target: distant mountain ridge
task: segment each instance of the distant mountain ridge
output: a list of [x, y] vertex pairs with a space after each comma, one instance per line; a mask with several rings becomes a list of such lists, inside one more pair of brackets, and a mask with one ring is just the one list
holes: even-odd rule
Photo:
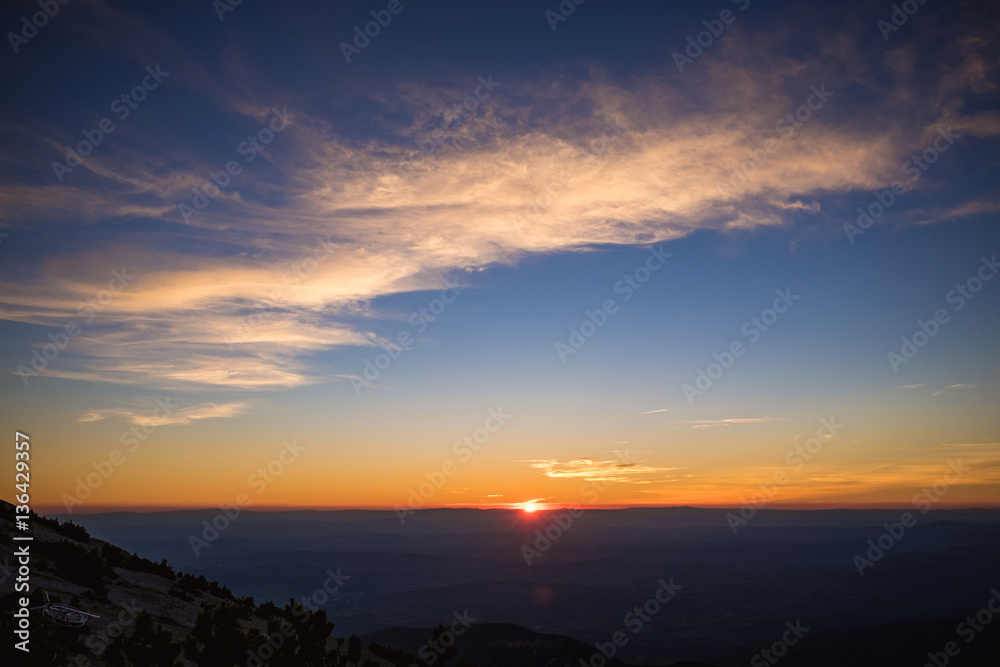
[[[227, 587], [200, 576], [178, 573], [165, 560], [157, 563], [90, 536], [85, 528], [32, 513], [28, 520], [32, 540], [19, 543], [30, 545], [30, 591], [5, 593], [2, 598], [4, 615], [0, 616], [0, 633], [9, 638], [13, 633], [12, 613], [18, 598], [28, 595], [30, 602], [28, 653], [17, 649], [8, 640], [0, 651], [4, 664], [67, 665], [92, 667], [261, 666], [268, 657], [270, 666], [324, 667], [344, 663], [351, 643], [331, 636], [333, 628], [324, 611], [311, 612], [291, 603], [282, 608], [268, 602], [257, 606], [251, 597], [236, 597]], [[81, 627], [70, 627], [43, 613], [48, 603], [72, 606], [91, 615]], [[12, 504], [0, 500], [0, 539], [12, 542], [14, 511]], [[369, 659], [371, 667], [383, 667], [387, 664], [361, 650], [359, 660]], [[14, 573], [5, 561], [2, 576], [5, 586]]]
[[[485, 623], [472, 625], [455, 643], [456, 659], [474, 664], [478, 667], [510, 667], [516, 665], [539, 667], [577, 667], [581, 665], [603, 664], [607, 667], [639, 667], [616, 659], [591, 661], [595, 655], [599, 655], [597, 649], [584, 643], [561, 635], [537, 633], [516, 624]], [[374, 643], [392, 646], [419, 656], [420, 647], [426, 643], [427, 630], [397, 627], [364, 634], [361, 638], [366, 646]], [[705, 663], [686, 662], [682, 663], [671, 663], [671, 667], [681, 666], [694, 667], [711, 667]]]
[[[262, 642], [269, 623], [295, 619], [295, 607], [248, 603], [241, 595], [271, 601], [306, 600], [332, 569], [351, 577], [342, 590], [320, 605], [342, 634], [357, 634], [358, 667], [409, 667], [449, 614], [467, 608], [480, 619], [456, 642], [454, 655], [444, 654], [429, 667], [578, 667], [601, 662], [593, 648], [623, 626], [622, 615], [649, 596], [657, 578], [674, 576], [685, 587], [648, 629], [636, 634], [609, 665], [744, 667], [781, 637], [784, 623], [800, 618], [811, 630], [782, 658], [779, 666], [907, 667], [927, 663], [927, 655], [955, 639], [956, 625], [983, 605], [991, 588], [1000, 585], [1000, 510], [933, 510], [861, 578], [852, 561], [900, 510], [814, 511], [761, 510], [750, 526], [733, 536], [720, 509], [638, 508], [634, 510], [591, 510], [529, 568], [518, 550], [546, 520], [546, 515], [496, 510], [421, 510], [403, 526], [392, 512], [362, 511], [247, 512], [202, 554], [193, 554], [186, 539], [213, 510], [69, 516], [86, 527], [36, 520], [39, 538], [71, 546], [46, 546], [50, 563], [32, 564], [41, 586], [88, 610], [110, 618], [139, 597], [152, 620], [133, 653], [160, 643], [181, 650], [206, 607], [235, 609], [235, 619], [207, 615], [189, 653], [204, 651], [214, 633], [233, 629]], [[948, 667], [995, 667], [999, 618]], [[90, 569], [100, 575], [85, 583], [60, 555], [83, 547], [103, 560]], [[318, 645], [343, 664], [350, 641], [329, 636]], [[218, 664], [185, 659], [183, 650], [175, 656], [179, 665]], [[107, 586], [110, 606], [100, 598], [101, 580]], [[117, 548], [115, 544], [153, 558], [152, 562]], [[89, 530], [112, 544], [86, 535]], [[0, 528], [9, 533], [9, 519]]]
[[[513, 624], [470, 624], [450, 655], [438, 654], [422, 661], [417, 654], [434, 637], [434, 629], [392, 628], [345, 640], [331, 636], [336, 624], [328, 622], [324, 611], [312, 612], [291, 603], [282, 609], [269, 602], [257, 606], [251, 598], [234, 596], [228, 588], [204, 577], [176, 573], [165, 560], [157, 563], [90, 536], [85, 527], [32, 514], [29, 520], [32, 530], [31, 606], [35, 608], [50, 602], [70, 605], [95, 615], [80, 628], [63, 627], [51, 622], [38, 610], [33, 611], [31, 653], [26, 655], [7, 642], [2, 652], [5, 664], [58, 665], [85, 665], [89, 667], [174, 667], [279, 666], [426, 667], [564, 667], [589, 660], [596, 650], [574, 639], [553, 634], [540, 634]], [[13, 505], [0, 500], [0, 538], [10, 542], [13, 532]], [[11, 636], [15, 593], [4, 594], [0, 632]], [[14, 576], [6, 561], [0, 576], [5, 583]], [[613, 659], [606, 667], [636, 667]], [[701, 663], [685, 663], [693, 667], [712, 667]], [[387, 654], [397, 655], [399, 659], [386, 659]]]

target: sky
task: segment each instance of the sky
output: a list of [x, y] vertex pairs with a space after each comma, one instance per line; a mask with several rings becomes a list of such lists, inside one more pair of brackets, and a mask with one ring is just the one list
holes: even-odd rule
[[136, 3], [72, 0], [66, 4], [10, 2], [2, 10], [0, 153], [0, 379], [3, 429], [31, 437], [31, 506], [53, 512], [241, 505], [258, 509], [686, 505], [720, 507], [1000, 506], [1000, 278], [1000, 230], [997, 5], [983, 2], [887, 3], [697, 2], [450, 2]]

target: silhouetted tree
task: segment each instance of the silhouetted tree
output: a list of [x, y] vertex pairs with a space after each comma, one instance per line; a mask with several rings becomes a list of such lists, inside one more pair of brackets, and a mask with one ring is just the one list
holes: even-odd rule
[[181, 644], [172, 641], [172, 635], [160, 627], [154, 628], [152, 616], [144, 611], [137, 616], [134, 629], [124, 642], [124, 652], [131, 664], [146, 667], [170, 667], [174, 664], [174, 660], [182, 648]]
[[361, 654], [361, 643], [359, 637], [356, 635], [352, 634], [348, 641], [348, 647], [347, 656], [348, 662], [357, 665], [360, 660]]
[[201, 643], [209, 643], [212, 639], [212, 610], [204, 606], [198, 615], [194, 626], [191, 632], [190, 636], [194, 638]]
[[105, 578], [115, 578], [115, 572], [110, 568], [97, 550], [84, 547], [67, 540], [56, 542], [41, 542], [37, 544], [37, 550], [46, 558], [52, 561], [57, 573], [72, 582], [92, 589], [99, 595], [102, 591], [106, 596]]
[[184, 657], [193, 661], [198, 657], [198, 642], [193, 636], [189, 635], [185, 640], [183, 646]]
[[[439, 625], [434, 628], [430, 645], [440, 647], [440, 651], [438, 651], [440, 655], [439, 659], [440, 665], [454, 658], [457, 654], [457, 649], [454, 638], [444, 625]], [[449, 645], [447, 646], [441, 640], [447, 633]]]
[[199, 643], [197, 663], [207, 665], [225, 665], [240, 664], [246, 660], [246, 654], [250, 647], [246, 634], [240, 626], [236, 612], [232, 606], [227, 605], [214, 610], [205, 608], [199, 615], [191, 634]]
[[65, 521], [57, 530], [64, 536], [78, 541], [87, 544], [90, 542], [91, 537], [86, 528], [71, 521]]
[[105, 543], [101, 549], [101, 555], [108, 565], [112, 567], [118, 567], [123, 566], [128, 559], [129, 555], [126, 551], [109, 543]]
[[297, 664], [306, 667], [323, 667], [327, 657], [326, 643], [334, 628], [334, 623], [328, 621], [325, 610], [319, 610], [307, 615], [303, 613], [304, 609], [297, 603], [293, 603], [298, 607], [299, 613], [292, 616], [297, 620], [293, 624], [296, 630], [300, 647], [297, 657]]

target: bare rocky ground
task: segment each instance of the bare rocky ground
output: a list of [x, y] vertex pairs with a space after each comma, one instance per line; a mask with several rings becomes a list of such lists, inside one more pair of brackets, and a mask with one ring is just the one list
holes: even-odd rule
[[[90, 537], [79, 526], [33, 516], [29, 519], [30, 531], [18, 534], [33, 536], [29, 549], [31, 554], [29, 583], [31, 607], [37, 607], [49, 602], [69, 605], [93, 615], [82, 628], [64, 627], [48, 620], [39, 608], [30, 612], [30, 654], [15, 650], [8, 641], [3, 653], [16, 664], [71, 665], [81, 667], [102, 667], [122, 664], [107, 657], [107, 648], [120, 634], [131, 635], [141, 614], [149, 614], [155, 629], [166, 631], [177, 649], [172, 665], [190, 667], [210, 663], [187, 657], [180, 647], [193, 635], [199, 615], [206, 609], [233, 608], [237, 615], [239, 628], [249, 637], [250, 651], [267, 658], [268, 650], [260, 651], [269, 626], [265, 616], [277, 608], [272, 605], [256, 606], [250, 598], [236, 598], [224, 587], [204, 579], [165, 576], [148, 570], [170, 567], [133, 556], [104, 541]], [[11, 549], [6, 551], [0, 569], [4, 593], [3, 625], [10, 625], [22, 592], [13, 592], [18, 576], [18, 563]], [[72, 561], [86, 555], [94, 559], [111, 552], [118, 558], [134, 558], [125, 564], [106, 568], [99, 584], [94, 584], [97, 576]], [[347, 664], [347, 641], [332, 635], [325, 641], [325, 651], [332, 652], [323, 664]], [[13, 506], [3, 501], [0, 515], [0, 539], [12, 545], [15, 531]], [[362, 648], [358, 664], [373, 667], [392, 667], [393, 663], [379, 658]], [[240, 664], [258, 665], [248, 653]], [[4, 627], [4, 636], [11, 636], [13, 628]], [[197, 591], [196, 586], [210, 588]]]

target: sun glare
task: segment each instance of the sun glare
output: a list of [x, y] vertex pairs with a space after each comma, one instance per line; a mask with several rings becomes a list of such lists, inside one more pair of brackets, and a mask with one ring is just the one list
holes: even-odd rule
[[536, 508], [535, 504], [531, 503], [527, 503], [523, 508], [525, 512], [530, 512], [528, 513], [535, 512]]

